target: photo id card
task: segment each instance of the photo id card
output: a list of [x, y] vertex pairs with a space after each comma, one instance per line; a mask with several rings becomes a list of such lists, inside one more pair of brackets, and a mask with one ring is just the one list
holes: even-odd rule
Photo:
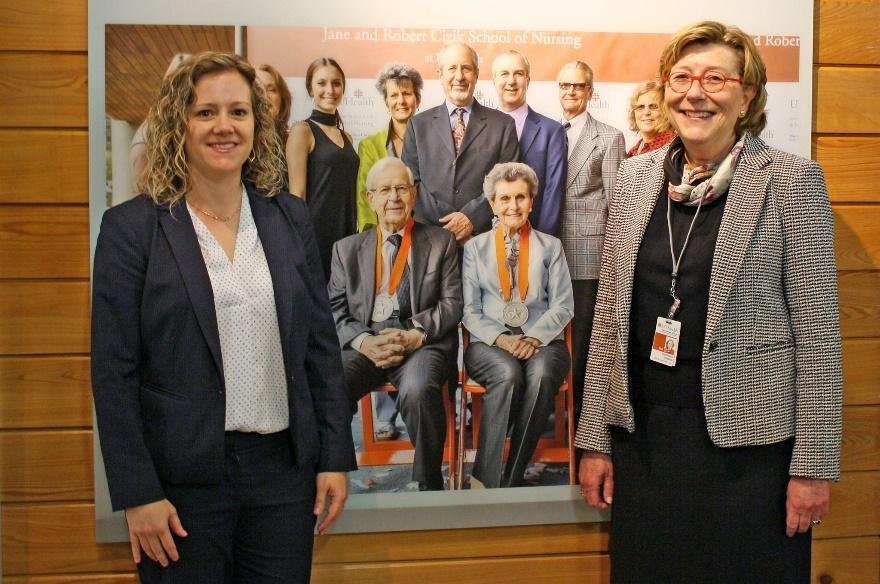
[[662, 317], [658, 317], [654, 335], [650, 357], [651, 361], [672, 367], [676, 365], [677, 354], [679, 343], [681, 327], [682, 322]]

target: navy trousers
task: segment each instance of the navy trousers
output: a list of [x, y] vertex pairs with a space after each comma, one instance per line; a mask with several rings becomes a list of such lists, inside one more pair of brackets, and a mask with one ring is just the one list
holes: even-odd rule
[[204, 486], [164, 485], [167, 498], [176, 507], [181, 523], [188, 534], [185, 538], [174, 537], [180, 559], [163, 568], [144, 554], [138, 567], [141, 580], [144, 584], [161, 583], [249, 583], [309, 583], [315, 519], [313, 512], [316, 490], [314, 468], [294, 467], [289, 431], [267, 435], [232, 432], [226, 433], [224, 481], [220, 484]]

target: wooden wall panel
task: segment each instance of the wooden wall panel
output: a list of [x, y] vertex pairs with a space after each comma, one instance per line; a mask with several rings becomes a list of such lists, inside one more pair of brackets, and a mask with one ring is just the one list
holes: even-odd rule
[[843, 472], [840, 482], [832, 483], [830, 513], [823, 521], [821, 528], [814, 531], [814, 538], [819, 539], [865, 536], [875, 536], [880, 534], [880, 471], [863, 472]]
[[880, 3], [873, 1], [849, 0], [845, 1], [817, 0], [815, 17], [821, 22], [814, 44], [815, 62], [825, 64], [851, 64], [880, 65], [880, 47], [877, 24], [880, 20]]
[[850, 538], [815, 541], [813, 545], [812, 568], [812, 582], [820, 584], [877, 584], [880, 580], [880, 538], [874, 537], [865, 538]]
[[[93, 508], [87, 488], [91, 411], [87, 376], [88, 326], [88, 284], [58, 278], [81, 277], [81, 254], [30, 273], [24, 262], [1, 265], [7, 278], [39, 277], [43, 280], [0, 281], [0, 434], [2, 517], [2, 564], [6, 581], [15, 584], [101, 583], [134, 582], [128, 544], [94, 545]], [[836, 205], [845, 352], [846, 403], [870, 406], [846, 408], [843, 460], [847, 473], [833, 488], [831, 514], [816, 532], [813, 563], [817, 582], [880, 582], [880, 471], [877, 460], [877, 414], [880, 404], [880, 272], [877, 268], [877, 208], [863, 205], [880, 203], [880, 111], [874, 105], [880, 88], [880, 67], [880, 52], [877, 32], [878, 0], [817, 0], [814, 127], [815, 156], [824, 166], [833, 203], [863, 203], [859, 208]], [[86, 65], [86, 0], [0, 0], [0, 90], [5, 107], [0, 123], [0, 203], [82, 204], [87, 202]], [[607, 525], [563, 525], [404, 533], [325, 536], [316, 540], [315, 582], [431, 582], [452, 577], [460, 581], [503, 582], [607, 582]], [[0, 261], [27, 247], [22, 239], [4, 239], [0, 228]], [[30, 466], [29, 456], [49, 450], [54, 464]], [[77, 497], [72, 503], [40, 502], [60, 496]], [[10, 503], [10, 496], [33, 502]]]
[[6, 577], [4, 580], [5, 584], [135, 584], [139, 582], [137, 575], [133, 573], [95, 574], [66, 574], [62, 576], [20, 576]]
[[93, 495], [93, 477], [92, 430], [52, 430], [50, 431], [0, 432], [0, 497], [6, 503], [12, 502], [61, 501], [90, 500]]
[[880, 336], [880, 283], [880, 271], [859, 271], [855, 272], [839, 272], [839, 296], [841, 319], [841, 329], [843, 337], [875, 337]]
[[24, 2], [17, 0], [0, 0], [0, 44], [0, 50], [69, 51], [85, 51], [87, 47], [87, 0], [31, 0]]
[[0, 203], [88, 203], [88, 152], [87, 143], [88, 135], [86, 130], [18, 130], [0, 129], [0, 152], [4, 152], [0, 160]]
[[479, 558], [499, 555], [499, 542], [504, 541], [503, 552], [506, 556], [600, 552], [608, 549], [608, 525], [604, 523], [544, 525], [473, 529], [400, 532], [385, 534], [344, 534], [317, 537], [315, 541], [314, 564], [332, 563], [395, 561], [399, 562], [430, 558]]
[[55, 428], [92, 427], [92, 405], [89, 367], [90, 361], [88, 357], [2, 357], [0, 361], [0, 429], [57, 427]]
[[835, 231], [837, 266], [839, 270], [875, 270], [880, 268], [880, 205], [837, 206], [834, 210], [835, 220]]
[[87, 353], [89, 349], [89, 284], [85, 281], [0, 281], [0, 354], [9, 355], [63, 353]]
[[841, 466], [844, 471], [855, 471], [880, 469], [880, 406], [845, 406], [843, 413], [843, 433], [841, 457]]
[[395, 562], [376, 564], [327, 564], [314, 567], [312, 579], [313, 584], [373, 584], [380, 581], [389, 584], [410, 584], [414, 582], [453, 582], [467, 584], [509, 584], [513, 583], [552, 584], [583, 582], [608, 582], [610, 577], [610, 561], [608, 555], [575, 555], [535, 556], [519, 558], [498, 557], [466, 560], [444, 560], [409, 562]]
[[103, 573], [132, 571], [134, 567], [129, 543], [96, 544], [94, 528], [94, 505], [90, 503], [72, 503], [68, 504], [3, 504], [2, 512], [2, 564], [5, 575], [84, 573], [95, 572]]
[[875, 136], [865, 137], [839, 136], [817, 136], [813, 141], [815, 159], [822, 165], [832, 203], [847, 202], [865, 202], [880, 203], [880, 189], [874, 187], [880, 183], [880, 137]]
[[22, 53], [8, 54], [0, 53], [0, 93], [3, 97], [4, 111], [0, 119], [0, 127], [87, 127], [87, 57], [83, 54], [56, 54], [48, 58], [43, 53]]
[[814, 131], [818, 133], [842, 133], [857, 134], [880, 133], [880, 110], [876, 106], [876, 96], [880, 94], [880, 68], [833, 67], [819, 66], [815, 76]]
[[845, 339], [843, 345], [844, 385], [844, 403], [854, 405], [880, 404], [880, 339]]
[[88, 207], [83, 205], [0, 205], [0, 257], [4, 258], [0, 266], [0, 279], [11, 278], [45, 278], [49, 277], [76, 278], [89, 278], [89, 224]]

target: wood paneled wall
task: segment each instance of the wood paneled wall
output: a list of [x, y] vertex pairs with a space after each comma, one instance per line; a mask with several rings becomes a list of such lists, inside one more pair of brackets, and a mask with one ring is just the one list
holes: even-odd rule
[[[0, 93], [4, 107], [0, 122], [0, 335], [0, 495], [2, 503], [2, 566], [6, 583], [109, 583], [135, 582], [127, 544], [94, 544], [92, 489], [91, 413], [88, 371], [88, 236], [86, 68], [86, 0], [0, 0]], [[833, 486], [832, 513], [815, 533], [814, 582], [880, 583], [880, 291], [880, 112], [875, 103], [880, 91], [880, 0], [816, 1], [814, 156], [824, 166], [835, 210], [845, 355], [843, 480]], [[317, 542], [314, 581], [320, 583], [385, 581], [391, 583], [456, 581], [465, 582], [604, 582], [608, 580], [607, 528], [590, 524], [320, 537]]]

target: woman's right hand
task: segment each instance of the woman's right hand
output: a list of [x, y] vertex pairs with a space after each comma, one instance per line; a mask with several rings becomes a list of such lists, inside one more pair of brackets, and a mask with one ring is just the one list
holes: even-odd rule
[[523, 339], [523, 335], [514, 335], [505, 333], [497, 337], [495, 343], [498, 347], [508, 352], [516, 358], [520, 360], [526, 360], [532, 357], [538, 350], [536, 346], [532, 343]]
[[581, 457], [578, 476], [581, 487], [581, 493], [585, 501], [592, 507], [602, 510], [607, 509], [612, 502], [614, 488], [612, 459], [609, 455], [595, 451], [585, 451]]
[[180, 521], [175, 508], [167, 499], [163, 499], [143, 505], [125, 509], [125, 515], [128, 526], [133, 559], [136, 564], [141, 562], [141, 548], [148, 557], [157, 562], [163, 567], [167, 567], [170, 561], [176, 561], [180, 558], [171, 533], [179, 537], [186, 537], [187, 533], [184, 529]]

